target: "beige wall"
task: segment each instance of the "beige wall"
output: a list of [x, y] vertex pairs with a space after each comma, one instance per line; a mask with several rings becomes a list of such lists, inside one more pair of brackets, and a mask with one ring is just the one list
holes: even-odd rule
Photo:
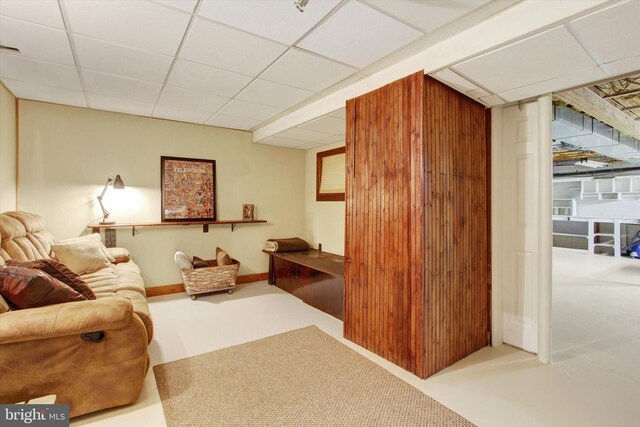
[[268, 220], [268, 224], [239, 225], [232, 234], [229, 226], [211, 226], [208, 233], [202, 233], [202, 227], [179, 227], [144, 228], [133, 238], [130, 229], [118, 230], [118, 245], [128, 248], [141, 268], [147, 287], [183, 282], [173, 260], [174, 251], [179, 249], [190, 255], [212, 258], [216, 246], [221, 246], [242, 263], [240, 274], [267, 272], [269, 258], [260, 251], [267, 238], [304, 234], [305, 152], [298, 150], [253, 144], [250, 133], [238, 131], [30, 101], [20, 100], [20, 168], [19, 209], [38, 213], [44, 216], [52, 233], [60, 240], [85, 233], [85, 226], [101, 216], [95, 196], [100, 192], [108, 175], [121, 174], [126, 186], [124, 191], [109, 190], [104, 200], [113, 220], [120, 222], [139, 222], [160, 221], [160, 155], [212, 159], [217, 161], [218, 219], [239, 219], [242, 215], [242, 203], [256, 204], [256, 217]]
[[324, 151], [339, 147], [344, 146], [344, 142], [306, 150], [305, 159], [306, 164], [305, 195], [306, 238], [313, 247], [317, 247], [318, 243], [322, 243], [323, 251], [343, 255], [344, 251], [345, 207], [345, 202], [338, 202], [334, 201], [328, 202], [316, 202], [316, 154], [321, 151]]
[[16, 117], [15, 98], [0, 82], [0, 212], [10, 211], [16, 209]]

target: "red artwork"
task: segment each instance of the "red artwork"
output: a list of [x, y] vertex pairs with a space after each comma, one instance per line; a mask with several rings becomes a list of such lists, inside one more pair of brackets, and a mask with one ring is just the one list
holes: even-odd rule
[[209, 160], [169, 157], [162, 156], [161, 161], [162, 201], [162, 221], [184, 221], [207, 220], [215, 221], [217, 216], [216, 208], [215, 179], [215, 160]]

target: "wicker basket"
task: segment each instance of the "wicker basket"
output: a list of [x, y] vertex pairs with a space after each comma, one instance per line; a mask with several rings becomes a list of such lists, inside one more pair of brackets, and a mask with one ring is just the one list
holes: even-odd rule
[[233, 264], [219, 267], [216, 261], [212, 261], [213, 266], [209, 267], [187, 270], [181, 270], [182, 275], [186, 292], [192, 299], [196, 299], [198, 294], [202, 294], [226, 290], [232, 293], [232, 289], [235, 288], [240, 262], [235, 259], [232, 259]]

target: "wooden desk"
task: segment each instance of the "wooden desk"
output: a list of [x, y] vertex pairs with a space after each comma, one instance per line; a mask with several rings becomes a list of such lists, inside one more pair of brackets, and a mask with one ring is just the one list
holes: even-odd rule
[[309, 251], [276, 253], [266, 252], [270, 255], [269, 272], [269, 284], [274, 285], [299, 298], [306, 303], [343, 321], [344, 289], [344, 258], [338, 255], [314, 250]]

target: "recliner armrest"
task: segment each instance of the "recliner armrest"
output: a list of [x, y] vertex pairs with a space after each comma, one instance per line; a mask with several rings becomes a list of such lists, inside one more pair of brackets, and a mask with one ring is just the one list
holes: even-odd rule
[[43, 307], [11, 311], [0, 315], [0, 344], [4, 344], [51, 338], [97, 331], [108, 329], [118, 329], [126, 327], [131, 321], [134, 314], [130, 299], [113, 296], [92, 300], [59, 304]]

